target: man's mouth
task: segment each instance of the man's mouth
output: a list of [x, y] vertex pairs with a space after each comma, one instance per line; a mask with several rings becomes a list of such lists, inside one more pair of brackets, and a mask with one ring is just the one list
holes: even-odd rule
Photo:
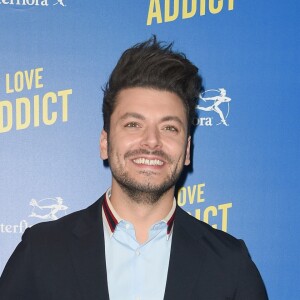
[[156, 159], [139, 158], [135, 159], [134, 158], [133, 162], [140, 165], [159, 166], [161, 166], [165, 163], [163, 161]]

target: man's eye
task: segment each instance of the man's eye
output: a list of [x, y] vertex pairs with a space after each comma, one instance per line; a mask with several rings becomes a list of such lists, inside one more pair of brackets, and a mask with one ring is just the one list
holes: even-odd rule
[[138, 123], [136, 122], [130, 122], [126, 124], [125, 123], [125, 127], [126, 127], [132, 128], [139, 127]]
[[166, 125], [165, 130], [174, 132], [178, 132], [178, 129], [176, 127], [172, 126], [167, 126]]

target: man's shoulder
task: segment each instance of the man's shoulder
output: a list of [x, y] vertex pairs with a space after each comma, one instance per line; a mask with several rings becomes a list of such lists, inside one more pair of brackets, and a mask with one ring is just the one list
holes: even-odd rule
[[192, 239], [200, 241], [202, 245], [206, 245], [206, 247], [210, 248], [215, 251], [220, 251], [223, 253], [230, 253], [238, 251], [239, 252], [241, 251], [248, 254], [244, 242], [225, 232], [214, 228], [190, 215], [182, 209], [178, 207], [175, 222], [176, 225], [176, 221], [181, 229], [186, 231], [186, 232]]
[[27, 229], [25, 236], [30, 232], [30, 235], [36, 239], [40, 236], [44, 236], [46, 235], [49, 237], [54, 236], [58, 237], [63, 235], [68, 234], [79, 226], [84, 227], [84, 226], [88, 227], [93, 225], [93, 223], [98, 222], [101, 218], [101, 206], [103, 195], [95, 202], [86, 208], [76, 211], [65, 216], [57, 220], [38, 223]]

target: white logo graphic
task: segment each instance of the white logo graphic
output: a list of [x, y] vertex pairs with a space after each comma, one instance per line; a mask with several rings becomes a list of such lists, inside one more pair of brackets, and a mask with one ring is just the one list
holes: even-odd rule
[[[216, 125], [222, 124], [226, 126], [230, 126], [229, 125], [226, 120], [228, 118], [230, 110], [230, 106], [229, 102], [232, 100], [226, 95], [226, 91], [223, 87], [218, 89], [210, 89], [205, 91], [199, 95], [201, 105], [196, 105], [196, 109], [203, 111], [209, 112], [213, 112], [217, 113], [219, 118]], [[208, 117], [206, 118], [202, 117], [194, 120], [194, 125], [207, 126], [212, 126], [212, 117]], [[213, 104], [206, 105], [209, 101], [213, 101]], [[226, 104], [227, 102], [227, 107], [222, 104]]]
[[60, 5], [65, 7], [66, 6], [63, 2], [63, 0], [56, 0], [58, 1], [54, 4], [52, 5], [55, 5], [60, 4]]
[[68, 208], [68, 206], [64, 205], [63, 204], [63, 199], [60, 197], [56, 197], [54, 198], [45, 198], [38, 201], [34, 199], [31, 200], [29, 204], [33, 207], [32, 211], [29, 217], [34, 217], [45, 220], [56, 220], [61, 216], [57, 216], [58, 213], [62, 214], [66, 214], [66, 212], [65, 212]]

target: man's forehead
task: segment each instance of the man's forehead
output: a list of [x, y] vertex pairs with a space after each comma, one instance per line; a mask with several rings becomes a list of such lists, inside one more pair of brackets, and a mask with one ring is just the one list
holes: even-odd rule
[[159, 90], [150, 88], [143, 88], [138, 87], [134, 88], [130, 88], [122, 90], [117, 94], [114, 110], [115, 113], [117, 111], [119, 115], [129, 116], [129, 113], [132, 117], [136, 114], [137, 119], [144, 115], [147, 115], [147, 109], [153, 113], [157, 112], [164, 116], [165, 118], [182, 117], [186, 115], [186, 108], [181, 98], [176, 94], [172, 92]]

